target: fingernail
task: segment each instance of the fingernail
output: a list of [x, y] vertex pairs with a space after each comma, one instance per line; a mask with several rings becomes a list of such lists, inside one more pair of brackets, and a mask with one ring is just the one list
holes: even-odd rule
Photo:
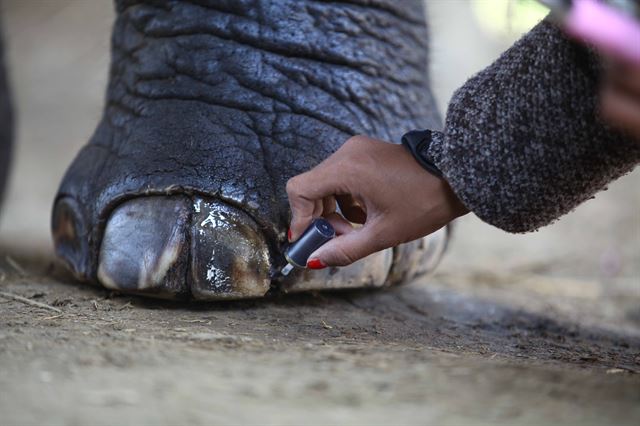
[[316, 270], [325, 268], [327, 265], [323, 263], [320, 259], [309, 259], [307, 262], [307, 268]]
[[291, 241], [292, 237], [292, 231], [289, 229], [288, 228], [287, 234], [287, 238], [289, 242]]

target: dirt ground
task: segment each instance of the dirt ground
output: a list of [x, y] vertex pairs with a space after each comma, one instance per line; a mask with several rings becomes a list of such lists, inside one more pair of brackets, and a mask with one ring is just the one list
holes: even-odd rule
[[[559, 222], [539, 232], [523, 236], [506, 235], [469, 215], [458, 223], [450, 251], [435, 276], [388, 290], [274, 296], [264, 300], [188, 305], [125, 296], [75, 283], [53, 260], [47, 227], [51, 201], [62, 172], [80, 145], [84, 144], [99, 116], [108, 61], [108, 30], [113, 16], [109, 2], [99, 0], [3, 1], [2, 8], [18, 114], [18, 142], [11, 186], [0, 220], [0, 425], [29, 424], [431, 424], [638, 424], [640, 420], [640, 198], [638, 170], [627, 176]], [[508, 39], [495, 40], [481, 33], [466, 2], [431, 2], [434, 84], [443, 109], [453, 89], [507, 45]], [[45, 305], [28, 304], [14, 296]]]
[[[515, 285], [519, 280], [536, 280], [535, 275], [466, 277], [442, 274], [438, 278], [385, 291], [279, 296], [264, 300], [229, 303], [187, 305], [122, 296], [72, 283], [50, 263], [16, 256], [3, 261], [2, 291], [17, 294], [61, 310], [57, 312], [11, 300], [0, 300], [0, 379], [2, 424], [373, 424], [548, 423], [589, 424], [636, 424], [640, 418], [640, 312], [636, 299], [616, 321], [600, 310], [603, 302], [568, 294], [541, 294], [534, 284]], [[563, 279], [547, 285], [564, 285]]]

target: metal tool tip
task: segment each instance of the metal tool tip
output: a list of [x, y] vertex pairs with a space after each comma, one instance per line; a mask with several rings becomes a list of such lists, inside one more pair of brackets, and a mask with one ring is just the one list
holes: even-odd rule
[[281, 273], [283, 276], [287, 276], [293, 268], [293, 265], [289, 264], [286, 265], [286, 266], [282, 268]]

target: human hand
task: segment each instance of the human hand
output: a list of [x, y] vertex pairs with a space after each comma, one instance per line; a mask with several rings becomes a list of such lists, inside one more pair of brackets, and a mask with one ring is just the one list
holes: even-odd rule
[[[310, 256], [307, 266], [312, 269], [320, 269], [326, 266], [342, 266], [350, 264], [372, 253], [426, 236], [444, 226], [452, 220], [468, 212], [446, 182], [423, 169], [405, 147], [362, 136], [356, 136], [349, 139], [338, 151], [311, 170], [290, 179], [286, 187], [292, 213], [289, 240], [294, 241], [303, 233], [314, 217], [324, 216], [334, 227], [338, 236], [317, 250]], [[336, 202], [340, 209], [341, 215], [336, 212]]]
[[616, 127], [627, 132], [633, 137], [640, 141], [640, 65], [622, 64], [616, 64], [608, 68], [601, 95], [601, 104], [602, 116], [609, 122]]

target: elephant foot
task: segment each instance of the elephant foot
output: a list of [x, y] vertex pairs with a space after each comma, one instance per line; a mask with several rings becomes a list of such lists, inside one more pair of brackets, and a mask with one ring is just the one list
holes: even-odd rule
[[[268, 240], [254, 220], [241, 210], [211, 197], [173, 195], [139, 197], [128, 200], [115, 208], [106, 223], [98, 256], [97, 277], [99, 283], [106, 288], [122, 292], [171, 299], [217, 300], [262, 297], [273, 287], [288, 292], [317, 290], [380, 287], [390, 283], [403, 281], [403, 276], [393, 276], [394, 261], [397, 269], [412, 269], [412, 275], [432, 271], [444, 253], [448, 237], [446, 228], [414, 244], [420, 247], [404, 247], [387, 250], [372, 255], [347, 267], [321, 270], [296, 270], [287, 277], [279, 276], [275, 271], [282, 263], [272, 261]], [[68, 200], [62, 199], [56, 205], [54, 242], [59, 256], [66, 261], [71, 270], [78, 272], [86, 248], [81, 242], [82, 227], [74, 216]]]
[[[259, 6], [238, 2], [174, 2], [162, 8], [153, 3], [117, 1], [118, 14], [112, 39], [112, 65], [104, 115], [89, 144], [81, 150], [64, 177], [54, 205], [52, 227], [56, 252], [78, 279], [120, 291], [164, 298], [210, 300], [261, 297], [272, 289], [298, 291], [390, 285], [431, 270], [446, 246], [446, 229], [425, 240], [408, 244], [376, 254], [346, 268], [295, 272], [284, 278], [277, 273], [283, 265], [289, 217], [285, 187], [288, 179], [318, 164], [353, 134], [365, 133], [381, 139], [398, 141], [403, 131], [420, 127], [436, 127], [439, 119], [428, 87], [424, 21], [420, 2], [408, 3], [406, 12], [390, 1], [387, 7], [367, 7], [365, 3], [295, 1], [259, 2]], [[399, 36], [405, 44], [402, 49], [395, 44]]]

